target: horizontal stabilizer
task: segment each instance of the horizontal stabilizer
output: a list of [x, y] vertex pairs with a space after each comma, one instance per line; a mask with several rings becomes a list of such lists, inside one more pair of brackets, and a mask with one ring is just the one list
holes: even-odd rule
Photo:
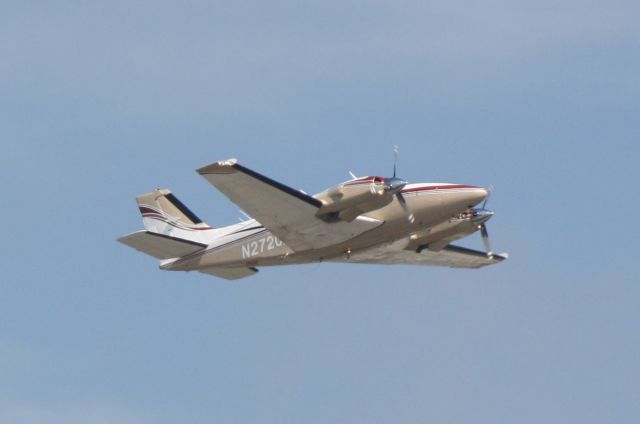
[[229, 280], [234, 280], [239, 279], [253, 275], [257, 273], [259, 269], [252, 267], [240, 267], [234, 268], [214, 267], [201, 269], [197, 271], [207, 274], [222, 278]]
[[146, 231], [142, 230], [122, 237], [117, 240], [122, 243], [147, 254], [159, 259], [167, 259], [181, 257], [203, 249], [208, 245], [204, 244], [177, 238], [166, 235]]

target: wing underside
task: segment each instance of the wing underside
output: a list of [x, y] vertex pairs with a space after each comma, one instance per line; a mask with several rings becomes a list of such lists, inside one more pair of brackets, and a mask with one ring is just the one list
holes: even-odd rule
[[477, 268], [498, 263], [506, 259], [506, 254], [495, 255], [489, 256], [484, 252], [453, 245], [449, 245], [437, 252], [426, 249], [419, 251], [405, 249], [406, 241], [403, 241], [384, 245], [361, 251], [355, 252], [348, 258], [343, 257], [334, 259], [333, 262], [346, 262], [376, 264], [399, 264], [420, 265], [443, 266], [457, 268]]
[[343, 242], [381, 225], [383, 221], [359, 216], [354, 222], [327, 222], [315, 216], [322, 205], [321, 201], [242, 166], [234, 160], [228, 160], [215, 163], [198, 169], [199, 173], [237, 205], [267, 228], [293, 250], [300, 251], [324, 247]]

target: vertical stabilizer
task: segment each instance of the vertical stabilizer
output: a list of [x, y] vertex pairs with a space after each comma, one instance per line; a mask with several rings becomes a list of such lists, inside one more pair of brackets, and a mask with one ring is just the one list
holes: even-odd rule
[[150, 232], [200, 243], [209, 244], [213, 238], [214, 229], [201, 220], [181, 202], [167, 189], [157, 189], [152, 192], [137, 196], [136, 200], [143, 218], [143, 223], [146, 230]]

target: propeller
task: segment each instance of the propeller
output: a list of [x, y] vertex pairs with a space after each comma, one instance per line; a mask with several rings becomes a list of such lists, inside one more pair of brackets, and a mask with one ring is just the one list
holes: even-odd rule
[[414, 223], [415, 222], [415, 218], [413, 214], [409, 209], [406, 203], [406, 201], [402, 195], [400, 191], [396, 193], [396, 196], [404, 212], [407, 217], [407, 219], [410, 223]]
[[494, 187], [491, 183], [487, 189], [488, 194], [485, 199], [482, 205], [482, 209], [486, 209], [486, 206], [494, 190]]
[[398, 147], [396, 144], [394, 147], [394, 157], [393, 174], [393, 178], [396, 178], [396, 168], [398, 156]]
[[385, 181], [387, 189], [387, 191], [393, 192], [407, 217], [407, 219], [410, 223], [414, 223], [415, 219], [414, 215], [409, 209], [405, 199], [404, 198], [401, 193], [402, 189], [408, 182], [402, 179], [396, 177], [398, 154], [398, 146], [394, 145], [394, 152], [393, 177]]
[[485, 223], [481, 223], [479, 227], [484, 245], [485, 247], [486, 253], [488, 257], [492, 257], [493, 253], [491, 247], [488, 234]]
[[[487, 256], [492, 258], [493, 252], [491, 248], [489, 237], [485, 222], [478, 225]], [[494, 189], [493, 185], [490, 185], [487, 189], [488, 194], [484, 201], [480, 210], [483, 214], [488, 214], [493, 215], [493, 212], [486, 210], [486, 206], [488, 201], [493, 193]]]

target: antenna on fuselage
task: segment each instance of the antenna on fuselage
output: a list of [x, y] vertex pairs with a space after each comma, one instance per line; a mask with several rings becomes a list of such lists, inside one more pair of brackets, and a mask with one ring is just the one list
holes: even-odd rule
[[348, 171], [348, 172], [352, 178], [353, 179], [357, 179], [356, 175], [351, 171]]

